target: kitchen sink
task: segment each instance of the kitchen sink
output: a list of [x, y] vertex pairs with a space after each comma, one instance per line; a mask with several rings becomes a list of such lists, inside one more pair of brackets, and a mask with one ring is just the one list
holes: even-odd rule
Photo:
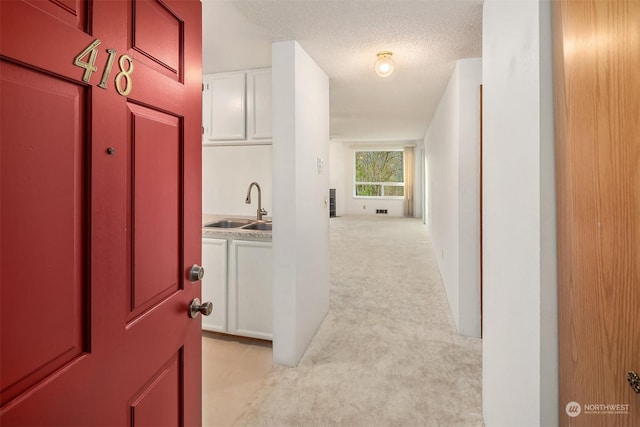
[[270, 222], [257, 221], [250, 224], [243, 226], [242, 229], [250, 229], [254, 230], [271, 231], [272, 229], [272, 223]]
[[251, 224], [252, 220], [236, 219], [224, 219], [215, 222], [203, 225], [207, 228], [209, 227], [220, 228], [239, 228]]
[[251, 219], [231, 218], [227, 218], [210, 223], [204, 225], [205, 228], [239, 228], [247, 230], [272, 231], [272, 222], [249, 220]]

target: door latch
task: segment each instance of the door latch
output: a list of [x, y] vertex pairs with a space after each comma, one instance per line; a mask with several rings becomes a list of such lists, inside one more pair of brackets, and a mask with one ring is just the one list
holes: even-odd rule
[[637, 373], [633, 371], [629, 371], [628, 374], [627, 379], [633, 391], [640, 394], [640, 377]]

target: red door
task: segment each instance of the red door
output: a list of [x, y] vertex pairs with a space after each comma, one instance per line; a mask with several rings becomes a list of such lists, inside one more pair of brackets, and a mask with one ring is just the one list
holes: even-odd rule
[[200, 282], [189, 282], [190, 266], [200, 263], [200, 215], [201, 0], [1, 0], [0, 5], [0, 180], [1, 210], [0, 425], [135, 425], [164, 426], [201, 424], [201, 353], [200, 320], [188, 317], [189, 302], [200, 295]]

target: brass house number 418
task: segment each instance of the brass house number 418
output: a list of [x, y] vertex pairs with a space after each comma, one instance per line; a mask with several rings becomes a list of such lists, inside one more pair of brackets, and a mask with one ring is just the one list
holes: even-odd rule
[[[129, 95], [132, 89], [132, 84], [131, 75], [134, 68], [133, 59], [129, 56], [124, 54], [119, 57], [118, 61], [120, 72], [116, 74], [114, 83], [117, 91], [120, 95], [125, 96]], [[100, 40], [96, 39], [74, 58], [74, 65], [84, 69], [85, 71], [82, 80], [88, 82], [92, 73], [97, 71], [96, 62], [98, 52], [97, 46], [101, 44]], [[116, 56], [116, 50], [110, 48], [105, 50], [109, 55], [99, 84], [97, 86], [103, 89], [107, 89], [107, 81], [111, 72]], [[88, 60], [83, 60], [88, 54]]]

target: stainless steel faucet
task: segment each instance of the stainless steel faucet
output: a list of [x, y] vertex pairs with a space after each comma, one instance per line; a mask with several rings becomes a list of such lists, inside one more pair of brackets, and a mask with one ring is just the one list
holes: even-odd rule
[[261, 189], [258, 183], [257, 182], [253, 182], [249, 185], [248, 189], [247, 194], [245, 201], [246, 205], [251, 203], [251, 191], [254, 186], [257, 188], [258, 192], [258, 198], [257, 219], [258, 221], [262, 221], [262, 216], [268, 214], [266, 210], [262, 208], [261, 201]]

